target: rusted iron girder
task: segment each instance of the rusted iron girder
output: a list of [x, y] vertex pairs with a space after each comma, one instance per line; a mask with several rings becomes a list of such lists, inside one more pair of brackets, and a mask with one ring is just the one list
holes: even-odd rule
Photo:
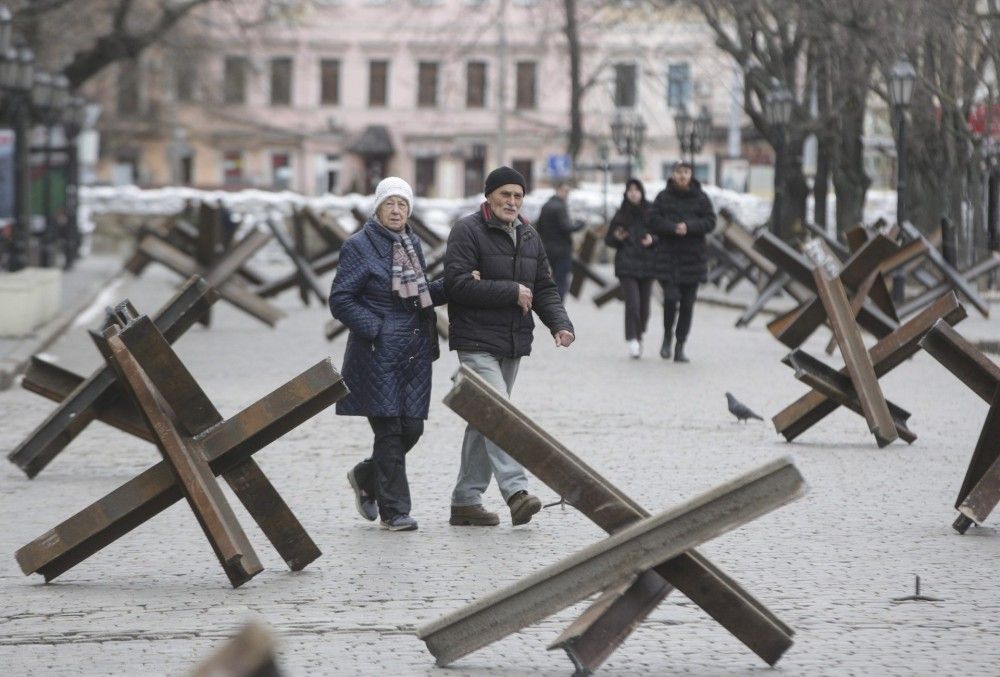
[[[989, 306], [979, 295], [966, 278], [946, 261], [941, 253], [934, 247], [928, 246], [925, 251], [926, 256], [946, 279], [953, 289], [958, 290], [984, 317], [989, 318]], [[901, 226], [903, 233], [911, 240], [925, 239], [924, 235], [910, 222], [902, 222]]]
[[268, 218], [267, 224], [272, 233], [295, 267], [300, 287], [300, 296], [305, 304], [308, 305], [308, 292], [310, 291], [317, 297], [321, 306], [326, 304], [328, 294], [323, 288], [315, 272], [303, 255], [299, 253], [284, 231], [280, 223], [274, 219]]
[[[946, 281], [932, 286], [922, 293], [902, 305], [899, 310], [900, 316], [905, 317], [919, 310], [935, 299], [954, 289], [950, 281]], [[971, 283], [986, 274], [1000, 268], [1000, 253], [992, 252], [988, 256], [961, 274], [963, 278]]]
[[[539, 479], [609, 534], [650, 515], [643, 508], [606, 480], [509, 402], [473, 371], [463, 366], [456, 376], [453, 388], [444, 399], [445, 404], [521, 463]], [[655, 572], [684, 594], [770, 665], [774, 665], [791, 645], [793, 631], [731, 578], [694, 549], [655, 567]], [[612, 633], [608, 640], [627, 637], [629, 623], [625, 623], [618, 632]], [[646, 604], [638, 604], [633, 610], [633, 618], [642, 620]], [[604, 651], [600, 649], [591, 653], [599, 655]]]
[[[25, 388], [61, 402], [31, 434], [8, 455], [8, 459], [22, 469], [32, 479], [43, 469], [96, 417], [120, 428], [124, 425], [128, 431], [150, 440], [143, 425], [138, 426], [142, 433], [137, 432], [138, 412], [120, 398], [120, 389], [115, 386], [116, 376], [111, 366], [105, 365], [97, 369], [85, 380], [80, 377], [34, 359], [22, 383]], [[169, 344], [176, 340], [205, 313], [219, 294], [200, 277], [192, 276], [156, 314], [154, 322]], [[71, 393], [62, 395], [71, 381], [76, 381]], [[53, 397], [57, 393], [63, 396]]]
[[849, 377], [859, 401], [870, 430], [873, 434], [879, 447], [884, 447], [898, 438], [895, 423], [882, 392], [869, 355], [866, 349], [844, 288], [839, 278], [831, 277], [823, 267], [817, 267], [813, 272], [818, 295], [838, 344]]
[[[885, 236], [878, 236], [866, 242], [842, 266], [839, 278], [844, 287], [860, 298], [853, 313], [860, 325], [877, 337], [885, 336], [897, 328], [899, 323], [894, 319], [894, 310], [890, 315], [863, 294], [862, 287], [870, 276], [877, 273], [881, 261], [899, 248]], [[791, 348], [798, 348], [827, 318], [824, 307], [819, 298], [814, 297], [768, 324], [769, 331], [784, 344]], [[805, 257], [800, 255], [771, 233], [763, 230], [755, 240], [754, 247], [768, 256], [783, 270], [800, 282], [812, 277], [812, 266]], [[813, 280], [807, 285], [814, 291], [818, 290]]]
[[207, 268], [199, 264], [195, 259], [181, 251], [153, 237], [146, 237], [139, 244], [141, 252], [182, 276], [202, 275], [210, 285], [217, 288], [221, 297], [233, 305], [270, 326], [274, 326], [278, 320], [285, 316], [284, 312], [268, 303], [237, 280], [232, 278], [242, 265], [270, 240], [271, 234], [257, 228], [231, 248], [213, 264]]
[[[949, 324], [955, 324], [965, 318], [967, 313], [953, 292], [949, 292], [902, 325], [895, 331], [881, 339], [870, 349], [869, 353], [875, 374], [880, 377], [887, 373], [916, 353], [920, 348], [918, 341], [937, 320], [943, 319]], [[840, 404], [820, 392], [813, 390], [801, 397], [772, 418], [776, 430], [790, 442], [838, 408]], [[845, 367], [840, 373], [846, 375], [847, 371]]]
[[[262, 529], [291, 568], [300, 569], [319, 554], [301, 528], [277, 493], [256, 466], [246, 464], [255, 453], [346, 395], [348, 389], [328, 357], [232, 417], [210, 427], [192, 438], [190, 443], [199, 449], [215, 475], [224, 475]], [[17, 551], [16, 558], [24, 574], [39, 573], [50, 581], [108, 545], [182, 498], [183, 494], [167, 464], [161, 461]], [[230, 480], [229, 472], [237, 473]]]
[[919, 341], [922, 347], [990, 406], [957, 498], [955, 507], [961, 513], [953, 526], [960, 533], [964, 533], [973, 522], [982, 524], [1000, 500], [1000, 367], [951, 327], [940, 321]]
[[[651, 570], [659, 563], [676, 558], [686, 551], [763, 515], [805, 494], [805, 481], [790, 460], [782, 459], [764, 465], [658, 515], [637, 520], [606, 538], [499, 591], [418, 629], [417, 634], [436, 658], [438, 665], [447, 665], [464, 656], [607, 588], [619, 585]], [[633, 627], [626, 613], [626, 631]], [[657, 597], [663, 592], [661, 587], [653, 591]], [[645, 606], [646, 594], [638, 600]]]

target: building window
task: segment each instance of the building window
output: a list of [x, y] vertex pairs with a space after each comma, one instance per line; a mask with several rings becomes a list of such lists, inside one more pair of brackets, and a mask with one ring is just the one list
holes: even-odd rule
[[325, 154], [317, 156], [317, 193], [321, 194], [326, 193], [335, 193], [338, 191], [342, 166], [340, 154]]
[[243, 152], [231, 150], [223, 152], [222, 172], [223, 178], [223, 184], [228, 186], [235, 185], [239, 185], [243, 183]]
[[524, 178], [526, 183], [525, 192], [528, 193], [533, 190], [533, 162], [529, 159], [513, 159], [511, 165], [511, 167], [520, 173]]
[[668, 65], [667, 88], [667, 104], [671, 107], [683, 107], [690, 104], [692, 92], [692, 86], [689, 62], [681, 62]]
[[194, 60], [183, 56], [178, 56], [176, 61], [174, 70], [175, 86], [175, 98], [177, 102], [193, 102], [195, 98], [195, 92], [198, 72]]
[[292, 171], [290, 154], [286, 152], [274, 152], [271, 156], [271, 161], [272, 189], [277, 190], [288, 190], [291, 186]]
[[270, 79], [271, 89], [271, 105], [276, 106], [287, 106], [291, 104], [292, 90], [292, 69], [293, 63], [291, 58], [287, 57], [271, 58], [271, 75]]
[[244, 104], [246, 99], [246, 86], [247, 58], [239, 56], [226, 56], [224, 63], [224, 85], [223, 92], [224, 102], [228, 104]]
[[531, 109], [535, 108], [537, 104], [536, 95], [536, 86], [537, 64], [532, 61], [521, 61], [516, 64], [516, 93], [515, 104], [517, 109]]
[[436, 192], [436, 179], [437, 157], [421, 157], [416, 159], [415, 168], [415, 183], [416, 195], [427, 197], [434, 197]]
[[636, 104], [636, 65], [632, 64], [617, 64], [615, 67], [615, 95], [614, 102], [616, 107], [634, 107]]
[[320, 63], [320, 103], [323, 105], [339, 105], [340, 75], [340, 60], [334, 59], [323, 59]]
[[487, 66], [485, 62], [474, 61], [467, 63], [467, 71], [466, 75], [467, 82], [466, 105], [469, 108], [484, 108], [486, 104], [486, 91], [487, 85], [486, 80]]
[[373, 60], [369, 62], [369, 107], [383, 107], [387, 105], [387, 87], [388, 69], [389, 63], [385, 60]]
[[418, 64], [418, 97], [417, 106], [423, 108], [431, 108], [436, 107], [437, 103], [438, 78], [439, 64], [436, 62], [422, 62]]
[[118, 82], [117, 101], [117, 110], [120, 115], [135, 115], [139, 113], [139, 95], [140, 81], [138, 60], [130, 59], [120, 62]]

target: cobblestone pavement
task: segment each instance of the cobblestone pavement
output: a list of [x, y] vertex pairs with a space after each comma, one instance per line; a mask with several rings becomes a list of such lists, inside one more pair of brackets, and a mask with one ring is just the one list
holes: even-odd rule
[[[686, 366], [658, 359], [659, 312], [655, 310], [644, 359], [626, 358], [620, 304], [597, 310], [587, 301], [569, 302], [579, 339], [570, 350], [558, 350], [538, 331], [534, 354], [522, 364], [513, 400], [555, 436], [651, 511], [659, 511], [777, 456], [791, 454], [811, 486], [807, 497], [703, 546], [702, 550], [796, 630], [796, 643], [777, 666], [781, 674], [996, 674], [1000, 658], [1000, 590], [997, 585], [1000, 533], [989, 523], [961, 538], [951, 530], [954, 499], [987, 409], [981, 401], [927, 355], [919, 355], [883, 380], [887, 396], [911, 411], [918, 442], [877, 449], [861, 417], [840, 410], [793, 444], [786, 444], [769, 423], [738, 424], [727, 414], [723, 393], [728, 390], [768, 418], [805, 390], [778, 361], [785, 352], [757, 320], [748, 330], [733, 329], [737, 311], [699, 305]], [[290, 573], [237, 502], [229, 496], [267, 570], [238, 590], [232, 590], [186, 504], [179, 503], [49, 584], [21, 575], [13, 551], [158, 460], [154, 447], [98, 423], [91, 426], [38, 478], [30, 482], [11, 464], [0, 462], [0, 664], [8, 674], [182, 674], [254, 617], [272, 627], [280, 641], [280, 664], [290, 675], [341, 674], [567, 675], [571, 670], [565, 655], [544, 648], [583, 607], [575, 607], [439, 670], [413, 629], [601, 538], [603, 534], [573, 509], [552, 508], [515, 530], [494, 486], [486, 499], [506, 520], [496, 529], [452, 528], [446, 522], [464, 423], [441, 403], [458, 360], [447, 351], [437, 366], [428, 432], [408, 458], [418, 532], [389, 534], [358, 518], [343, 475], [371, 446], [367, 422], [324, 412], [255, 456], [323, 550], [324, 556], [300, 573]], [[277, 300], [289, 314], [273, 331], [220, 302], [210, 331], [196, 326], [177, 342], [177, 350], [224, 415], [231, 415], [329, 354], [339, 363], [345, 339], [327, 343], [322, 337], [325, 309], [303, 308], [292, 292]], [[768, 668], [698, 608], [675, 592], [601, 669], [604, 675], [668, 674], [728, 675], [768, 672]], [[50, 412], [50, 403], [17, 387], [0, 395], [0, 449], [10, 450]], [[142, 311], [153, 311], [171, 294], [174, 278], [156, 266], [142, 279], [120, 287]], [[49, 349], [67, 367], [86, 372], [98, 365], [97, 353], [79, 326]], [[895, 604], [890, 599], [913, 593], [913, 574], [922, 575], [923, 591], [941, 602]], [[818, 333], [806, 347], [819, 354], [828, 338]], [[532, 486], [546, 503], [557, 498], [537, 482]], [[978, 322], [980, 334], [999, 324]]]

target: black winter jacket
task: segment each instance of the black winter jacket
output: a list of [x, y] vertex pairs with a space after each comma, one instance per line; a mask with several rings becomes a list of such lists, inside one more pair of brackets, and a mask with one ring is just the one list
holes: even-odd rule
[[[517, 227], [517, 246], [490, 211], [484, 202], [479, 211], [462, 218], [454, 224], [449, 235], [445, 259], [445, 287], [448, 297], [449, 327], [449, 347], [453, 350], [484, 352], [500, 357], [521, 357], [530, 354], [534, 324], [532, 313], [524, 315], [518, 305], [519, 282], [533, 291], [533, 310], [553, 334], [563, 329], [573, 332], [573, 327], [559, 297], [540, 238], [534, 228], [522, 220]], [[471, 274], [474, 269], [480, 271], [481, 280], [474, 279]]]
[[544, 246], [546, 254], [549, 259], [569, 258], [573, 253], [572, 233], [580, 229], [570, 219], [566, 202], [557, 195], [553, 195], [543, 206], [535, 225]]
[[[614, 264], [616, 277], [655, 278], [655, 250], [651, 247], [645, 247], [640, 244], [640, 240], [648, 232], [645, 221], [651, 204], [645, 200], [638, 205], [623, 204], [611, 219], [605, 239], [605, 243], [616, 250]], [[618, 240], [614, 235], [615, 228], [624, 228], [630, 235], [624, 240]]]
[[[656, 196], [647, 221], [647, 228], [658, 238], [655, 261], [656, 277], [665, 283], [684, 284], [703, 282], [707, 281], [707, 255], [705, 237], [715, 229], [716, 216], [711, 202], [698, 181], [692, 178], [689, 189], [685, 191], [678, 188], [672, 178], [668, 182], [667, 187]], [[687, 223], [687, 235], [676, 236], [676, 225], [681, 222]]]

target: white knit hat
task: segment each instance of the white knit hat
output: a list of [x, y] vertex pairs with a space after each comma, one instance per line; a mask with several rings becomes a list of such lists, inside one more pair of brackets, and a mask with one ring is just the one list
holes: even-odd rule
[[413, 192], [411, 186], [404, 180], [398, 177], [386, 177], [380, 182], [376, 188], [373, 210], [373, 214], [377, 211], [380, 205], [389, 197], [396, 196], [403, 198], [407, 203], [411, 213], [413, 209]]

